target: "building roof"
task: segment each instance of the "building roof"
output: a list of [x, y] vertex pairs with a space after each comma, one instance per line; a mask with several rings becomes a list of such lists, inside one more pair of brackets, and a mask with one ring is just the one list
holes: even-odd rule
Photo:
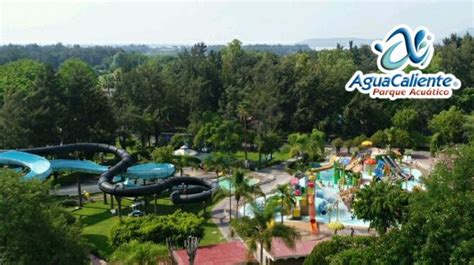
[[273, 238], [271, 256], [274, 261], [282, 259], [295, 258], [305, 257], [309, 255], [313, 249], [315, 245], [316, 245], [327, 239], [327, 238], [316, 240], [307, 240], [309, 241], [297, 240], [295, 243], [295, 248], [293, 249], [286, 246], [284, 242], [281, 238]]
[[[241, 264], [245, 264], [248, 259], [247, 256], [248, 251], [245, 245], [240, 241], [232, 241], [229, 242], [201, 247], [198, 248], [194, 264], [197, 265], [220, 265]], [[173, 255], [178, 265], [189, 265], [188, 256], [185, 249], [173, 251]]]

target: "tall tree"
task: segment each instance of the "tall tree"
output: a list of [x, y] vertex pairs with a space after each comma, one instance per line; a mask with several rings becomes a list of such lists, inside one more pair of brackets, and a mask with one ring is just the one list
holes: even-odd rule
[[62, 139], [65, 143], [90, 141], [111, 143], [114, 139], [115, 127], [114, 117], [108, 99], [103, 92], [98, 87], [98, 80], [97, 76], [91, 67], [84, 62], [78, 59], [69, 59], [62, 64], [58, 70], [57, 74], [60, 90], [61, 88], [61, 101], [64, 106], [64, 110], [60, 117], [59, 125], [62, 135]]
[[63, 112], [63, 106], [59, 99], [61, 91], [57, 89], [57, 84], [52, 69], [40, 63], [29, 60], [22, 60], [0, 66], [0, 126], [2, 133], [0, 136], [0, 145], [4, 148], [19, 148], [31, 146], [39, 146], [51, 144], [59, 144], [61, 140], [59, 131], [58, 122]]
[[64, 209], [59, 206], [57, 200], [48, 194], [51, 187], [49, 182], [25, 181], [19, 176], [9, 171], [1, 171], [0, 176], [0, 187], [9, 187], [0, 189], [0, 218], [2, 222], [0, 229], [0, 254], [3, 264], [89, 264], [87, 245], [81, 235], [81, 227], [74, 217]]
[[285, 244], [289, 247], [294, 247], [296, 239], [298, 239], [299, 235], [295, 229], [280, 223], [274, 223], [274, 210], [278, 203], [275, 201], [269, 201], [262, 207], [258, 206], [255, 202], [251, 204], [254, 217], [244, 217], [239, 219], [235, 219], [231, 224], [241, 236], [243, 236], [249, 248], [250, 253], [257, 250], [257, 245], [259, 245], [260, 259], [261, 265], [263, 261], [263, 250], [271, 251], [273, 238], [277, 237], [282, 239]]

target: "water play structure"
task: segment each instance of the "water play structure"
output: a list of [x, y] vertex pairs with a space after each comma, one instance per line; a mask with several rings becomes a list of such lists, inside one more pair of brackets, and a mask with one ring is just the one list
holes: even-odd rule
[[343, 226], [362, 227], [369, 227], [368, 223], [356, 218], [352, 211], [352, 203], [354, 200], [356, 191], [373, 181], [402, 181], [402, 187], [410, 191], [417, 187], [421, 187], [420, 181], [421, 173], [419, 170], [410, 168], [405, 164], [396, 161], [390, 156], [385, 154], [373, 156], [370, 150], [364, 150], [351, 157], [331, 157], [328, 162], [322, 164], [317, 167], [313, 167], [303, 174], [291, 180], [291, 185], [296, 203], [293, 207], [290, 218], [296, 220], [309, 220], [310, 228], [313, 234], [318, 234], [318, 227], [317, 223], [335, 224], [339, 224]]
[[[190, 177], [174, 177], [175, 169], [172, 164], [151, 163], [139, 164], [135, 165], [132, 157], [124, 150], [111, 145], [95, 143], [77, 143], [75, 144], [70, 144], [18, 150], [6, 150], [0, 151], [0, 164], [14, 166], [19, 166], [27, 168], [30, 171], [24, 175], [24, 179], [37, 179], [44, 180], [54, 172], [70, 171], [71, 172], [80, 172], [92, 174], [101, 174], [98, 183], [100, 190], [117, 198], [124, 197], [134, 197], [158, 194], [165, 190], [172, 190], [170, 197], [173, 203], [191, 203], [203, 201], [209, 199], [217, 188], [217, 183], [198, 178]], [[103, 166], [87, 160], [71, 160], [67, 159], [49, 160], [43, 157], [49, 155], [66, 154], [74, 152], [97, 153], [110, 153], [115, 155], [121, 160], [111, 167]], [[132, 179], [154, 180], [149, 182], [148, 185], [135, 185], [127, 180]], [[182, 187], [177, 189], [172, 189], [175, 187]]]

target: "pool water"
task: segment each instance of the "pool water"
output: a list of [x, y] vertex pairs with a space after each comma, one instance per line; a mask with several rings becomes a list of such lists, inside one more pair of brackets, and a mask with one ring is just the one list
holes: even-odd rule
[[[347, 226], [367, 228], [369, 227], [369, 222], [366, 222], [357, 218], [344, 203], [339, 195], [339, 189], [338, 185], [334, 185], [333, 179], [334, 177], [334, 169], [328, 169], [330, 170], [320, 171], [317, 179], [322, 185], [316, 185], [315, 205], [316, 211], [316, 221], [323, 223], [338, 221]], [[415, 178], [402, 184], [403, 189], [407, 186], [407, 190], [411, 191], [415, 186], [419, 186], [422, 173], [416, 169], [412, 169], [411, 173]], [[252, 216], [251, 206], [247, 204], [239, 210], [240, 214], [244, 214], [248, 216]], [[306, 187], [306, 178], [299, 179], [299, 185], [302, 187]], [[325, 204], [327, 209], [324, 213], [319, 210], [321, 204]], [[264, 198], [257, 198], [256, 200], [257, 204], [264, 204]], [[371, 180], [373, 177], [367, 174], [363, 174], [363, 179]], [[410, 173], [410, 168], [401, 168], [406, 173]], [[280, 213], [275, 213], [275, 219], [280, 220]], [[309, 216], [303, 216], [303, 220], [309, 221]], [[289, 216], [284, 217], [289, 219]], [[267, 198], [271, 196], [270, 194]]]
[[[233, 192], [233, 188], [231, 188], [232, 182], [231, 184], [231, 180], [227, 177], [221, 177], [223, 178], [219, 178], [218, 183], [219, 187], [226, 190], [232, 190]], [[258, 180], [254, 178], [246, 178], [247, 185], [248, 184], [252, 186], [258, 183]]]

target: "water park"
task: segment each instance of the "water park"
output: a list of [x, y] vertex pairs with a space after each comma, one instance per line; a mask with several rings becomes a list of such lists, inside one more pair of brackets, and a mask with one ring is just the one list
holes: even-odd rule
[[[331, 155], [326, 162], [316, 163], [310, 163], [310, 167], [306, 170], [297, 174], [290, 179], [289, 183], [294, 201], [291, 210], [288, 215], [282, 217], [290, 223], [301, 222], [307, 222], [311, 233], [315, 235], [319, 233], [318, 228], [318, 223], [327, 225], [334, 230], [339, 230], [346, 228], [368, 229], [369, 223], [357, 218], [354, 213], [351, 206], [355, 199], [356, 192], [373, 182], [386, 181], [397, 183], [404, 189], [410, 192], [416, 189], [424, 189], [421, 182], [422, 172], [415, 167], [411, 156], [403, 155], [398, 152], [389, 152], [376, 148], [369, 148], [373, 144], [369, 141], [363, 142], [367, 148], [350, 156], [343, 156]], [[252, 215], [251, 205], [245, 205], [239, 210], [242, 215]], [[281, 194], [274, 193], [258, 198], [255, 200], [262, 205], [267, 199]], [[281, 210], [276, 210], [275, 220], [279, 220], [281, 216]]]
[[[98, 185], [101, 191], [111, 196], [112, 202], [115, 197], [118, 207], [117, 215], [121, 217], [121, 197], [139, 197], [158, 194], [165, 190], [172, 190], [169, 197], [173, 203], [194, 203], [209, 200], [217, 188], [217, 183], [198, 178], [174, 176], [175, 168], [172, 164], [162, 163], [145, 163], [133, 165], [133, 159], [126, 151], [110, 145], [91, 143], [80, 143], [20, 150], [8, 150], [0, 153], [0, 164], [11, 166], [16, 171], [25, 173], [23, 178], [27, 180], [31, 179], [46, 180], [50, 175], [61, 172], [78, 172], [99, 175]], [[115, 155], [120, 159], [117, 163], [110, 167], [101, 165], [89, 160], [57, 159], [48, 160], [45, 156], [73, 153], [79, 151], [87, 153], [109, 153]], [[81, 205], [83, 195], [80, 186], [78, 186], [78, 197]]]
[[[157, 196], [164, 192], [169, 195], [169, 199], [173, 204], [180, 205], [211, 201], [213, 194], [219, 193], [218, 189], [235, 196], [235, 180], [231, 176], [218, 171], [214, 177], [175, 176], [176, 170], [174, 164], [150, 162], [135, 164], [131, 156], [124, 150], [110, 145], [91, 143], [80, 143], [57, 146], [16, 150], [7, 150], [0, 152], [0, 163], [23, 175], [24, 180], [36, 179], [44, 181], [50, 176], [63, 172], [76, 172], [100, 176], [97, 184], [104, 197], [104, 203], [108, 202], [106, 196], [110, 194], [111, 214], [122, 218], [122, 201], [126, 198], [129, 216], [138, 217], [147, 215], [143, 207], [151, 195], [155, 200], [155, 213]], [[291, 191], [293, 202], [290, 211], [284, 211], [280, 208], [275, 208], [274, 218], [308, 231], [310, 235], [316, 236], [320, 235], [320, 225], [325, 226], [335, 232], [345, 229], [368, 229], [369, 223], [357, 218], [352, 209], [356, 192], [373, 182], [384, 181], [398, 181], [404, 190], [424, 189], [421, 183], [421, 171], [413, 167], [413, 162], [410, 156], [371, 147], [371, 141], [366, 141], [363, 149], [350, 155], [344, 155], [332, 153], [328, 154], [326, 162], [310, 162], [305, 170], [296, 172], [284, 178]], [[263, 207], [267, 199], [280, 196], [274, 190], [277, 180], [274, 175], [249, 171], [244, 179], [247, 186], [274, 187], [263, 197], [255, 198], [255, 202]], [[63, 155], [81, 151], [85, 154], [109, 153], [117, 157], [116, 162], [108, 167], [86, 159], [65, 159]], [[251, 203], [244, 203], [235, 211], [242, 216], [253, 216]], [[78, 184], [79, 207], [83, 200], [89, 201], [91, 194], [82, 190]], [[199, 155], [185, 146], [173, 152], [176, 155]], [[232, 211], [232, 205], [231, 210], [213, 214], [212, 218], [217, 219], [228, 218]], [[204, 170], [191, 170], [196, 174], [206, 175]], [[226, 224], [220, 232], [226, 234]], [[116, 200], [117, 209], [113, 206]]]

